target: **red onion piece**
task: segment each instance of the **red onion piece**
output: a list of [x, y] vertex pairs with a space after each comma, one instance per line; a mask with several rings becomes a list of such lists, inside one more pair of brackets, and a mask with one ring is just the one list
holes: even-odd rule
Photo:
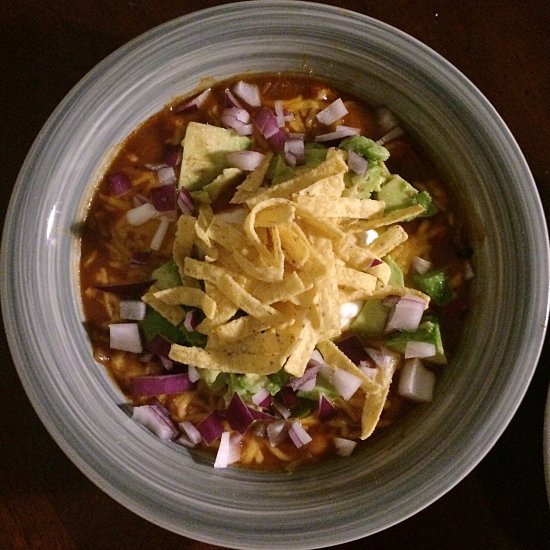
[[255, 107], [261, 107], [261, 98], [259, 88], [256, 84], [251, 84], [244, 81], [240, 79], [233, 87], [233, 92], [249, 105]]
[[279, 414], [282, 418], [286, 419], [290, 418], [291, 414], [291, 411], [284, 404], [279, 401], [275, 400], [272, 405], [273, 410]]
[[349, 113], [343, 102], [341, 98], [338, 98], [328, 106], [316, 115], [317, 120], [322, 124], [327, 125], [327, 126], [332, 124], [343, 117]]
[[239, 135], [251, 135], [253, 132], [253, 126], [250, 122], [250, 115], [248, 111], [242, 108], [232, 107], [228, 107], [222, 112], [221, 119], [222, 123], [227, 127], [234, 129]]
[[134, 265], [141, 265], [139, 266], [145, 265], [149, 262], [151, 255], [151, 251], [138, 251], [133, 253], [131, 260], [131, 264]]
[[288, 139], [288, 135], [285, 129], [281, 128], [276, 133], [267, 140], [271, 149], [276, 152], [280, 152], [284, 149], [284, 145]]
[[172, 145], [170, 144], [165, 146], [164, 162], [169, 166], [175, 167], [181, 164], [182, 156], [182, 149], [181, 145]]
[[421, 321], [425, 307], [424, 300], [408, 295], [399, 299], [390, 313], [386, 327], [386, 332], [390, 332], [396, 330], [408, 331], [412, 332], [416, 330]]
[[317, 414], [318, 418], [322, 421], [326, 420], [331, 417], [332, 417], [335, 412], [335, 408], [331, 401], [325, 396], [322, 393], [319, 398], [318, 405]]
[[320, 364], [315, 364], [310, 367], [306, 368], [302, 377], [297, 378], [295, 377], [291, 379], [290, 383], [292, 390], [296, 391], [301, 390], [307, 390], [307, 386], [313, 381], [313, 386], [315, 386], [316, 378], [321, 366]]
[[111, 195], [116, 196], [120, 196], [124, 194], [132, 188], [132, 185], [128, 177], [123, 173], [114, 173], [107, 176], [110, 191]]
[[275, 101], [274, 106], [275, 114], [277, 121], [278, 126], [279, 128], [283, 128], [285, 126], [285, 122], [284, 103], [282, 100], [277, 100], [279, 101]]
[[334, 437], [333, 441], [336, 451], [339, 456], [345, 457], [350, 456], [356, 447], [357, 446], [357, 442], [346, 438]]
[[281, 399], [284, 405], [290, 409], [300, 404], [300, 399], [295, 393], [291, 386], [285, 386], [278, 392], [277, 397]]
[[315, 141], [318, 142], [339, 141], [347, 137], [360, 134], [360, 129], [358, 128], [341, 125], [336, 128], [335, 131], [315, 136]]
[[179, 190], [177, 197], [177, 204], [183, 214], [190, 215], [194, 215], [195, 211], [195, 204], [193, 199], [188, 190], [182, 187]]
[[406, 343], [404, 354], [405, 359], [414, 358], [421, 358], [432, 357], [436, 355], [436, 349], [434, 344], [432, 343], [417, 341], [413, 341], [411, 340]]
[[179, 434], [174, 424], [163, 408], [155, 405], [143, 405], [133, 407], [132, 414], [133, 419], [143, 425], [156, 435], [160, 440], [170, 440], [175, 438]]
[[416, 358], [406, 360], [401, 370], [398, 385], [398, 394], [410, 400], [418, 402], [428, 402], [432, 400], [436, 380], [436, 376], [434, 372], [426, 368], [420, 359]]
[[266, 388], [262, 388], [256, 393], [252, 397], [252, 402], [256, 405], [263, 408], [270, 408], [272, 400], [270, 392]]
[[305, 160], [305, 155], [304, 140], [299, 138], [288, 138], [284, 144], [283, 148], [286, 162], [291, 166], [294, 166], [303, 164]]
[[133, 283], [100, 285], [96, 287], [99, 290], [112, 293], [124, 298], [128, 298], [141, 297], [145, 292], [155, 281], [153, 280], [142, 281]]
[[370, 357], [374, 362], [378, 368], [386, 369], [392, 366], [397, 360], [397, 355], [389, 350], [385, 348], [378, 349], [367, 347], [366, 350]]
[[269, 139], [279, 132], [280, 128], [278, 124], [276, 115], [274, 114], [272, 110], [266, 107], [262, 107], [256, 111], [253, 117], [254, 123], [258, 130], [262, 135], [265, 139]]
[[412, 261], [412, 266], [414, 270], [418, 273], [422, 274], [427, 272], [431, 267], [432, 263], [418, 256], [415, 256]]
[[126, 218], [129, 224], [134, 226], [138, 226], [144, 224], [158, 214], [158, 212], [152, 203], [147, 202], [131, 209], [126, 212]]
[[178, 113], [185, 112], [191, 112], [199, 109], [209, 97], [211, 93], [211, 89], [209, 88], [202, 92], [197, 96], [189, 101], [180, 106], [174, 107], [174, 112]]
[[193, 309], [187, 311], [183, 323], [185, 329], [189, 332], [194, 332], [199, 322], [198, 317], [197, 310]]
[[176, 442], [184, 446], [189, 448], [193, 448], [201, 442], [202, 438], [201, 434], [193, 424], [189, 421], [184, 421], [178, 424], [182, 435], [176, 439]]
[[374, 267], [383, 263], [382, 260], [378, 259], [379, 258], [374, 258], [371, 263], [370, 266], [370, 267]]
[[187, 373], [176, 373], [178, 374], [155, 375], [150, 375], [130, 378], [130, 394], [137, 396], [147, 396], [165, 394], [178, 394], [193, 388], [193, 384], [190, 381]]
[[214, 441], [221, 436], [224, 431], [223, 425], [216, 412], [212, 412], [199, 423], [195, 426], [201, 434], [204, 440], [207, 444], [211, 444]]
[[226, 107], [230, 107], [243, 108], [239, 101], [237, 99], [231, 91], [230, 89], [226, 88], [224, 92], [225, 96], [225, 103]]
[[157, 175], [160, 185], [165, 186], [170, 185], [174, 186], [177, 182], [176, 174], [173, 166], [164, 166], [157, 170]]
[[368, 359], [368, 355], [364, 345], [357, 335], [353, 334], [337, 342], [336, 343], [337, 347], [357, 366], [362, 361]]
[[244, 150], [246, 151], [235, 151], [228, 154], [226, 158], [230, 165], [234, 167], [238, 168], [244, 171], [251, 171], [258, 167], [262, 161], [265, 155], [256, 151]]
[[389, 142], [399, 137], [404, 133], [401, 127], [395, 127], [375, 142], [379, 145], [384, 145]]
[[141, 353], [143, 350], [138, 324], [136, 323], [117, 323], [109, 325], [110, 348], [114, 349], [136, 353]]
[[360, 176], [364, 176], [367, 171], [368, 167], [368, 162], [365, 158], [354, 151], [349, 149], [348, 154], [348, 165], [349, 169], [355, 173]]
[[121, 319], [138, 321], [142, 320], [145, 316], [146, 310], [146, 305], [144, 301], [138, 300], [122, 300], [119, 302], [120, 314]]
[[164, 212], [175, 210], [176, 204], [176, 192], [173, 183], [171, 184], [164, 185], [157, 187], [151, 188], [151, 199], [153, 204], [157, 211]]
[[254, 418], [246, 405], [243, 401], [239, 394], [235, 392], [232, 397], [226, 411], [226, 418], [232, 428], [242, 434], [246, 432], [246, 431], [254, 421]]
[[311, 442], [312, 438], [304, 428], [299, 421], [293, 421], [289, 429], [288, 435], [296, 447], [299, 448]]
[[214, 464], [214, 468], [224, 468], [236, 462], [240, 459], [240, 454], [241, 450], [240, 447], [241, 437], [236, 434], [233, 434], [229, 432], [224, 432], [221, 436], [220, 443]]
[[153, 353], [159, 357], [168, 358], [171, 348], [172, 342], [165, 337], [160, 334], [156, 334], [150, 341], [146, 343], [146, 348]]

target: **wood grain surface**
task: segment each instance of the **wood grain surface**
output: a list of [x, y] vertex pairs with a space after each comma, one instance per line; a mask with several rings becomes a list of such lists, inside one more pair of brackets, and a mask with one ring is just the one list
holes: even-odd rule
[[[104, 57], [135, 36], [172, 18], [224, 2], [168, 0], [2, 0], [0, 7], [0, 145], [2, 172], [0, 199], [0, 222], [4, 220], [10, 194], [26, 153], [50, 113], [76, 82]], [[384, 21], [416, 37], [448, 59], [486, 95], [508, 125], [527, 158], [547, 212], [550, 207], [550, 3], [546, 0], [515, 1], [469, 0], [419, 0], [343, 1], [328, 2]], [[54, 443], [35, 414], [19, 382], [2, 329], [1, 333], [0, 462], [0, 549], [173, 549], [205, 550], [217, 547], [184, 538], [153, 525], [119, 505], [83, 476]], [[549, 348], [547, 344], [530, 388], [513, 421], [488, 455], [466, 478], [442, 498], [408, 520], [368, 538], [336, 547], [342, 549], [535, 549], [550, 548], [550, 517], [544, 479], [542, 438], [544, 407], [549, 381]]]

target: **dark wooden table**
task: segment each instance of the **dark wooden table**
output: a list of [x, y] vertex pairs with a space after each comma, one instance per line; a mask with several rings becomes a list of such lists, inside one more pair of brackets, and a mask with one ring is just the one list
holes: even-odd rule
[[[2, 0], [0, 7], [0, 123], [1, 164], [0, 221], [4, 219], [9, 196], [26, 152], [50, 113], [74, 84], [101, 59], [134, 36], [177, 16], [222, 3], [218, 1], [152, 0]], [[521, 146], [534, 175], [547, 213], [550, 209], [550, 5], [548, 0], [515, 1], [511, 0], [391, 0], [343, 1], [330, 2], [388, 22], [421, 40], [451, 61], [482, 90], [506, 121]], [[119, 505], [85, 478], [54, 443], [35, 414], [19, 382], [1, 330], [0, 465], [0, 548], [97, 549], [180, 548], [204, 550], [214, 547], [175, 535], [147, 522]], [[544, 407], [549, 381], [550, 348], [547, 344], [532, 383], [513, 421], [487, 457], [454, 489], [416, 516], [370, 538], [339, 546], [343, 549], [443, 548], [488, 549], [550, 548], [550, 518], [544, 480], [542, 438]]]

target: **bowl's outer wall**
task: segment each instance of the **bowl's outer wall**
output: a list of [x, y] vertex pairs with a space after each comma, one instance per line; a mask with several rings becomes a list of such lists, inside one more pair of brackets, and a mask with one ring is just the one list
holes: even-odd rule
[[[540, 354], [548, 311], [548, 234], [535, 186], [519, 148], [497, 113], [470, 82], [436, 53], [405, 34], [368, 17], [329, 6], [290, 1], [250, 2], [196, 12], [153, 29], [115, 52], [91, 72], [68, 95], [39, 134], [21, 170], [6, 219], [2, 247], [2, 298], [6, 332], [22, 383], [45, 426], [74, 463], [103, 490], [136, 513], [168, 529], [206, 542], [239, 548], [314, 548], [337, 544], [372, 534], [414, 514], [453, 487], [481, 460], [505, 428], [524, 395]], [[290, 475], [213, 469], [210, 459], [194, 456], [176, 445], [163, 443], [128, 418], [118, 405], [124, 400], [101, 366], [94, 363], [83, 323], [78, 284], [78, 231], [97, 180], [117, 146], [129, 132], [173, 98], [194, 90], [204, 81], [246, 72], [289, 71], [326, 77], [370, 101], [389, 105], [427, 150], [461, 202], [475, 233], [475, 298], [459, 351], [442, 374], [434, 404], [419, 408], [395, 428], [376, 436], [349, 459], [332, 461]]]

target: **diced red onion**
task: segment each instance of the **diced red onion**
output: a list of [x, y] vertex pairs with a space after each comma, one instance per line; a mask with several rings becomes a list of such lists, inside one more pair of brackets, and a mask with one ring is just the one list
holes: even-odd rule
[[332, 416], [335, 412], [335, 408], [332, 403], [325, 395], [321, 394], [319, 397], [317, 413], [318, 418], [322, 421], [326, 420]]
[[365, 375], [371, 379], [374, 379], [378, 371], [377, 367], [373, 366], [371, 367], [368, 362], [362, 362], [359, 366], [359, 368]]
[[345, 457], [350, 456], [353, 452], [357, 445], [357, 442], [346, 438], [334, 437], [333, 441], [336, 451], [339, 456]]
[[172, 342], [165, 337], [160, 334], [157, 334], [146, 344], [146, 348], [157, 356], [167, 358], [169, 357]]
[[154, 405], [133, 406], [132, 415], [133, 419], [143, 425], [156, 435], [160, 440], [170, 440], [175, 438], [179, 434], [174, 424], [170, 418], [161, 407]]
[[417, 329], [421, 321], [425, 307], [425, 303], [423, 300], [411, 295], [407, 295], [399, 299], [390, 313], [385, 331], [388, 332], [395, 330], [409, 331], [411, 332]]
[[279, 401], [275, 400], [272, 405], [273, 409], [283, 418], [286, 419], [290, 418], [291, 414], [291, 411], [284, 404]]
[[137, 353], [141, 353], [143, 350], [139, 331], [139, 327], [137, 323], [116, 323], [109, 325], [110, 347], [113, 349]]
[[194, 332], [199, 322], [197, 312], [195, 309], [187, 310], [183, 323], [185, 329], [189, 332]]
[[233, 434], [229, 432], [225, 432], [221, 434], [220, 443], [214, 464], [214, 468], [224, 468], [238, 461], [240, 457], [241, 448], [240, 447], [241, 437], [236, 434]]
[[159, 360], [163, 368], [168, 372], [172, 371], [174, 367], [174, 361], [166, 357], [160, 356], [159, 355]]
[[242, 108], [242, 106], [240, 103], [231, 91], [230, 89], [226, 88], [224, 92], [225, 94], [225, 104], [227, 107], [231, 107]]
[[289, 421], [283, 419], [269, 423], [267, 426], [267, 435], [271, 446], [274, 447], [278, 446], [281, 443], [287, 438], [290, 425]]
[[176, 184], [177, 180], [176, 174], [173, 166], [164, 166], [157, 171], [157, 174], [160, 185], [164, 186], [166, 185], [170, 185], [174, 186]]
[[252, 407], [248, 407], [248, 409], [254, 420], [267, 421], [272, 421], [276, 419], [277, 418], [273, 415], [269, 413], [256, 409]]
[[204, 440], [207, 444], [211, 444], [214, 441], [221, 436], [224, 431], [223, 424], [219, 418], [216, 412], [212, 412], [199, 423], [195, 426], [201, 434]]
[[228, 154], [226, 158], [229, 164], [234, 167], [238, 168], [244, 171], [251, 171], [258, 167], [262, 161], [265, 155], [259, 152], [255, 151], [246, 150], [244, 151], [235, 151]]
[[253, 132], [253, 126], [250, 122], [250, 115], [248, 111], [242, 108], [232, 107], [228, 107], [222, 112], [221, 119], [222, 123], [227, 127], [231, 128], [241, 135], [251, 135]]
[[278, 133], [280, 129], [278, 125], [277, 119], [275, 115], [272, 110], [266, 107], [262, 107], [256, 111], [253, 117], [254, 123], [258, 130], [262, 135], [265, 139], [269, 139]]
[[151, 241], [150, 246], [152, 250], [158, 251], [161, 247], [168, 230], [171, 220], [165, 216], [161, 216], [159, 225]]
[[197, 110], [202, 106], [211, 93], [211, 89], [209, 88], [202, 92], [194, 98], [180, 106], [178, 106], [173, 110], [177, 113], [184, 112], [189, 112]]
[[321, 366], [328, 366], [320, 352], [316, 349], [315, 348], [311, 354], [310, 359], [308, 363], [308, 366], [312, 366], [316, 364], [320, 365]]
[[[321, 364], [315, 364], [310, 367], [306, 368], [303, 375], [298, 378], [296, 377], [292, 378], [290, 382], [292, 390], [296, 391], [301, 390], [308, 391], [308, 386], [313, 381], [313, 387], [315, 386], [317, 374], [321, 368]], [[313, 389], [310, 386], [309, 389]]]
[[246, 432], [246, 431], [254, 421], [254, 418], [246, 405], [243, 401], [239, 394], [235, 392], [232, 397], [226, 411], [226, 418], [232, 429], [237, 431], [242, 434]]
[[377, 367], [384, 369], [390, 368], [397, 361], [397, 357], [395, 353], [385, 348], [378, 349], [369, 347], [367, 347], [366, 350], [372, 360], [373, 360]]
[[324, 109], [317, 113], [316, 118], [320, 123], [328, 126], [332, 124], [343, 117], [349, 113], [343, 102], [341, 98], [338, 98], [328, 106]]
[[130, 394], [138, 396], [147, 396], [165, 394], [176, 394], [184, 392], [194, 387], [190, 381], [187, 373], [178, 373], [177, 374], [151, 375], [130, 378]]
[[201, 434], [193, 424], [189, 421], [184, 421], [179, 423], [181, 434], [176, 440], [176, 442], [184, 446], [189, 448], [193, 448], [201, 442], [202, 438]]
[[182, 145], [174, 145], [170, 144], [166, 146], [165, 151], [164, 159], [166, 164], [173, 167], [177, 166], [181, 163], [182, 157]]
[[271, 405], [272, 399], [271, 401], [271, 396], [270, 392], [266, 388], [262, 388], [252, 396], [252, 402], [256, 405], [263, 408], [269, 408]]
[[132, 184], [126, 174], [122, 173], [115, 173], [107, 176], [110, 191], [111, 195], [116, 196], [120, 196], [124, 194], [132, 188]]
[[341, 140], [347, 137], [360, 134], [360, 129], [358, 128], [341, 125], [336, 128], [335, 131], [315, 136], [315, 142], [325, 142], [332, 141]]
[[294, 166], [303, 164], [305, 160], [305, 153], [304, 140], [299, 138], [288, 138], [284, 144], [283, 148], [286, 162], [291, 166]]
[[147, 280], [133, 283], [117, 284], [100, 285], [96, 287], [97, 289], [115, 294], [122, 298], [132, 298], [141, 297], [146, 290], [154, 283], [154, 280]]
[[119, 302], [120, 314], [121, 319], [138, 321], [143, 319], [145, 317], [146, 309], [146, 305], [144, 301], [138, 300], [122, 300]]
[[405, 359], [414, 358], [419, 358], [432, 357], [436, 355], [436, 346], [432, 343], [411, 340], [406, 343], [404, 354]]
[[[176, 204], [176, 193], [175, 188], [172, 181], [172, 183], [152, 188], [151, 191], [151, 199], [153, 204], [157, 211], [163, 212], [175, 210]], [[174, 170], [170, 166], [170, 170]]]
[[195, 204], [193, 199], [188, 190], [182, 187], [179, 190], [177, 198], [177, 204], [183, 214], [188, 215], [194, 215], [195, 211]]
[[379, 258], [374, 258], [371, 263], [370, 266], [371, 267], [375, 267], [383, 263], [382, 260], [378, 259]]
[[395, 127], [392, 129], [379, 139], [375, 142], [379, 145], [384, 145], [389, 142], [396, 138], [401, 136], [404, 133], [401, 127]]
[[434, 372], [426, 368], [420, 359], [416, 358], [406, 360], [401, 370], [398, 385], [398, 394], [410, 400], [418, 402], [428, 402], [432, 400], [436, 381], [436, 376]]
[[271, 149], [276, 152], [280, 152], [284, 149], [284, 145], [288, 138], [288, 134], [284, 128], [280, 128], [275, 134], [268, 139], [268, 142]]
[[138, 251], [133, 253], [131, 260], [131, 264], [134, 265], [146, 265], [150, 259], [151, 255], [151, 251]]
[[158, 212], [152, 203], [145, 203], [127, 211], [126, 216], [127, 220], [130, 225], [137, 226], [141, 225], [145, 223], [158, 214]]
[[255, 107], [261, 107], [261, 99], [260, 94], [259, 87], [255, 84], [248, 83], [240, 79], [233, 87], [233, 92], [249, 105]]
[[188, 369], [188, 374], [189, 380], [193, 383], [197, 382], [199, 381], [201, 377], [199, 371], [195, 366], [189, 364]]
[[278, 126], [279, 128], [283, 128], [285, 125], [284, 103], [282, 100], [281, 100], [279, 100], [274, 102], [274, 108]]
[[348, 153], [348, 165], [349, 169], [355, 173], [360, 176], [364, 176], [367, 171], [368, 167], [368, 162], [365, 158], [351, 149]]
[[368, 359], [368, 355], [364, 345], [357, 335], [353, 334], [337, 342], [336, 343], [337, 347], [357, 366], [362, 361]]
[[311, 437], [299, 421], [293, 421], [288, 431], [288, 435], [296, 447], [299, 448], [313, 441]]
[[300, 403], [300, 399], [295, 393], [291, 386], [283, 386], [277, 395], [282, 401], [286, 407], [290, 409], [296, 406]]
[[331, 378], [331, 382], [333, 386], [343, 399], [347, 401], [352, 397], [362, 384], [362, 380], [353, 374], [340, 368], [334, 370]]
[[412, 266], [414, 270], [418, 273], [422, 274], [427, 272], [431, 267], [432, 263], [418, 256], [414, 256], [412, 260]]
[[399, 121], [392, 111], [388, 107], [384, 105], [379, 105], [375, 110], [375, 117], [379, 125], [383, 130], [388, 131], [395, 127], [399, 124]]

